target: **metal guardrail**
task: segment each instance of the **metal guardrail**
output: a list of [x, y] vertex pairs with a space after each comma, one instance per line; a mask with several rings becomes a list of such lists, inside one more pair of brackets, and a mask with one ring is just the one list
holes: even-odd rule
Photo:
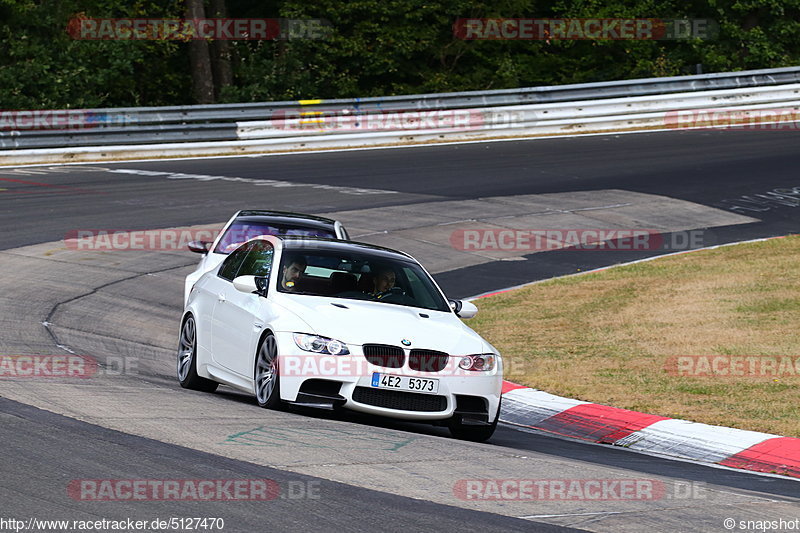
[[[537, 121], [542, 124], [559, 116], [562, 121], [574, 116], [578, 122], [594, 116], [593, 123], [604, 116], [620, 121], [625, 113], [633, 115], [659, 110], [752, 103], [781, 102], [787, 105], [797, 102], [798, 91], [791, 85], [800, 83], [800, 67], [784, 68], [688, 76], [487, 91], [347, 99], [167, 107], [94, 109], [70, 112], [85, 114], [89, 119], [84, 128], [63, 130], [49, 129], [10, 131], [0, 129], [0, 158], [20, 151], [126, 145], [163, 145], [183, 143], [226, 143], [247, 140], [263, 140], [297, 138], [298, 145], [303, 146], [302, 137], [324, 135], [335, 136], [343, 132], [328, 128], [291, 128], [305, 117], [351, 116], [358, 117], [389, 113], [470, 110], [490, 118], [484, 124], [488, 130], [503, 129], [503, 124], [494, 119], [515, 113], [524, 118], [508, 129], [515, 130], [530, 129]], [[399, 132], [409, 133], [407, 128], [397, 128]], [[452, 127], [443, 133], [452, 133]]]
[[[722, 107], [733, 109], [746, 107], [750, 109], [765, 109], [783, 106], [789, 109], [800, 102], [800, 84], [778, 86], [720, 90], [661, 95], [537, 104], [486, 107], [469, 109], [455, 110], [445, 117], [455, 124], [439, 127], [441, 132], [487, 130], [506, 130], [524, 128], [542, 128], [558, 121], [573, 122], [576, 126], [596, 118], [609, 119], [650, 113], [666, 127], [674, 126], [672, 116], [666, 115], [677, 110], [718, 109]], [[325, 120], [326, 116], [313, 113], [305, 116], [286, 116], [276, 120], [239, 122], [238, 139], [261, 139], [300, 136], [332, 135], [359, 131], [352, 127], [355, 119], [341, 120], [341, 116]], [[396, 132], [426, 130], [435, 131], [428, 122], [426, 129], [425, 113], [390, 112], [380, 115], [362, 115], [359, 120], [369, 122], [371, 117], [387, 118], [387, 123], [378, 125], [375, 130]], [[463, 120], [460, 126], [455, 118], [460, 114]], [[370, 131], [369, 125], [362, 130]]]

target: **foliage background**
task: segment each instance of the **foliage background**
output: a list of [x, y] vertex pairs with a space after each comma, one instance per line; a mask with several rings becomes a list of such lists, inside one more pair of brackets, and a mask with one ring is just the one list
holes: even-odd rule
[[[727, 71], [797, 65], [800, 57], [800, 0], [354, 0], [350, 2], [286, 0], [226, 0], [228, 17], [324, 18], [331, 22], [332, 32], [326, 40], [256, 41], [232, 41], [230, 51], [233, 84], [215, 90], [220, 103], [313, 98], [339, 98], [508, 88], [686, 74]], [[176, 41], [77, 41], [66, 34], [67, 23], [73, 16], [131, 18], [181, 18], [186, 8], [184, 0], [0, 0], [0, 109], [28, 109], [176, 105], [192, 103], [191, 62], [187, 43]], [[452, 22], [461, 17], [587, 18], [591, 17], [710, 18], [720, 23], [720, 34], [716, 40], [654, 41], [464, 41], [453, 37]]]

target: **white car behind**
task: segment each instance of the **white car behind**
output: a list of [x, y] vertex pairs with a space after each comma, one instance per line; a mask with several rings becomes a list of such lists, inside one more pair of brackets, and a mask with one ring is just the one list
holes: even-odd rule
[[349, 238], [346, 230], [340, 222], [332, 219], [305, 214], [268, 210], [241, 210], [234, 214], [225, 225], [214, 241], [194, 241], [188, 244], [190, 251], [203, 254], [196, 269], [185, 279], [184, 304], [186, 303], [192, 286], [203, 274], [218, 267], [228, 254], [245, 242], [255, 237], [263, 235], [289, 235], [327, 237], [345, 240]]

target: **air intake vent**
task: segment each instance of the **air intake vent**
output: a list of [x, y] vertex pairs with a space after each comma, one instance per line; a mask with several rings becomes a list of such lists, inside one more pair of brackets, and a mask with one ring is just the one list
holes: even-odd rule
[[373, 365], [389, 368], [400, 368], [404, 365], [405, 357], [404, 350], [399, 347], [387, 345], [373, 344], [365, 344], [363, 347], [364, 356]]
[[447, 398], [443, 396], [412, 393], [397, 391], [383, 390], [364, 387], [355, 387], [353, 394], [353, 400], [359, 403], [391, 409], [409, 411], [433, 412], [445, 411], [447, 407]]
[[447, 365], [449, 358], [447, 353], [437, 351], [420, 349], [415, 349], [410, 351], [409, 362], [409, 366], [412, 370], [426, 372], [438, 372], [444, 369]]

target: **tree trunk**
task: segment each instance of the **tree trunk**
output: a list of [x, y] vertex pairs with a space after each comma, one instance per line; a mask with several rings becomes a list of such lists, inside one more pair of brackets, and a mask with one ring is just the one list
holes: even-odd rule
[[[211, 68], [214, 73], [214, 95], [218, 99], [224, 88], [233, 85], [233, 72], [231, 69], [231, 46], [228, 41], [217, 39], [211, 43]], [[211, 18], [228, 18], [228, 10], [225, 4], [225, 0], [211, 0], [210, 13]]]
[[[188, 44], [190, 65], [192, 76], [192, 98], [196, 104], [209, 104], [214, 102], [214, 82], [212, 73], [208, 42], [201, 39], [192, 39]], [[205, 18], [203, 0], [186, 0], [186, 19], [200, 19]]]
[[[230, 86], [233, 82], [231, 62], [231, 49], [229, 41], [225, 40], [214, 40], [211, 44], [211, 64], [213, 72], [214, 82], [215, 96], [218, 101], [224, 88]], [[211, 0], [210, 5], [210, 18], [227, 18], [227, 12], [225, 0]]]

